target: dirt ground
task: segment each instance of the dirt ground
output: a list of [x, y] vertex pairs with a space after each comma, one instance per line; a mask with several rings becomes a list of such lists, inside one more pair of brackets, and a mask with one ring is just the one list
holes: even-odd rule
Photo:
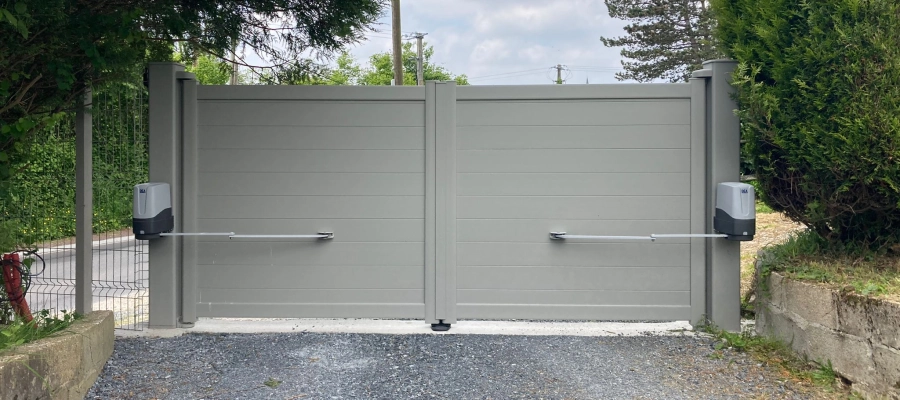
[[764, 247], [770, 245], [782, 242], [788, 238], [791, 233], [803, 229], [803, 225], [793, 222], [788, 219], [781, 213], [758, 213], [756, 224], [757, 231], [753, 241], [745, 242], [741, 242], [741, 293], [743, 298], [751, 286], [752, 278], [755, 272], [755, 264], [757, 252]]

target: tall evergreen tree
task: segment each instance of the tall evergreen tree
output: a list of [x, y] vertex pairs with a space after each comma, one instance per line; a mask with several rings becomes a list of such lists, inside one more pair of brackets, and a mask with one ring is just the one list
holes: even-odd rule
[[601, 40], [606, 47], [623, 47], [621, 55], [630, 60], [622, 61], [624, 71], [616, 74], [617, 79], [645, 82], [662, 79], [672, 82], [683, 82], [689, 79], [691, 72], [700, 68], [703, 61], [718, 58], [720, 53], [716, 50], [713, 34], [714, 22], [708, 0], [605, 0], [610, 16], [632, 22], [624, 28], [628, 35], [614, 38], [602, 37]]

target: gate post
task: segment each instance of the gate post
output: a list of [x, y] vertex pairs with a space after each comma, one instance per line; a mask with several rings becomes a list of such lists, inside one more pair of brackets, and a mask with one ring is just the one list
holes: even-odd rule
[[[180, 141], [181, 117], [180, 85], [176, 78], [177, 73], [183, 71], [184, 67], [177, 63], [149, 63], [149, 181], [154, 182], [162, 182], [170, 184], [176, 233], [181, 231], [181, 184], [180, 177], [181, 145]], [[164, 237], [149, 241], [149, 323], [150, 328], [173, 328], [178, 327], [180, 282], [181, 241], [176, 237]]]
[[[716, 202], [716, 185], [723, 182], [738, 182], [740, 177], [740, 122], [735, 112], [738, 106], [733, 96], [734, 89], [731, 84], [732, 74], [738, 62], [731, 60], [714, 60], [703, 63], [705, 75], [709, 77], [707, 85], [707, 101], [709, 105], [707, 120], [707, 157], [708, 161], [707, 174], [707, 217], [706, 232], [713, 233], [713, 214]], [[740, 242], [717, 239], [709, 239], [708, 246], [707, 269], [708, 273], [707, 286], [707, 316], [718, 328], [733, 332], [740, 331]]]
[[79, 106], [76, 112], [76, 228], [76, 284], [75, 311], [81, 314], [91, 313], [93, 300], [92, 294], [93, 270], [92, 235], [93, 209], [92, 170], [92, 91], [89, 87], [79, 102]]

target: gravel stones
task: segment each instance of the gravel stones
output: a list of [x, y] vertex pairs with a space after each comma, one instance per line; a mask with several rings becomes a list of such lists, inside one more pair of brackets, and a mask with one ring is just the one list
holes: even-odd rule
[[586, 337], [544, 336], [452, 335], [400, 335], [289, 333], [281, 334], [189, 334], [173, 338], [119, 338], [113, 355], [86, 399], [394, 399], [417, 398], [490, 399], [523, 398], [538, 399], [665, 398], [811, 398], [815, 397], [745, 355], [725, 351], [722, 356], [711, 357], [715, 352], [713, 339], [701, 336]]

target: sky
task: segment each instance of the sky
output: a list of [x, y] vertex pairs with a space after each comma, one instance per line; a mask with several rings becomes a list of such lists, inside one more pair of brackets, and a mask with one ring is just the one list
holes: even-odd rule
[[[610, 17], [602, 0], [401, 0], [401, 30], [405, 35], [416, 31], [426, 33], [425, 42], [435, 47], [432, 62], [443, 66], [454, 74], [467, 74], [470, 84], [499, 85], [530, 84], [552, 84], [557, 72], [552, 67], [558, 64], [565, 66], [563, 77], [569, 84], [600, 83], [616, 83], [614, 73], [621, 70], [619, 48], [606, 48], [599, 39], [603, 36], [612, 37], [624, 35], [623, 27], [625, 22]], [[371, 55], [391, 50], [391, 16], [389, 11], [381, 18], [375, 32], [369, 33], [366, 41], [349, 48], [352, 55], [363, 64]]]

